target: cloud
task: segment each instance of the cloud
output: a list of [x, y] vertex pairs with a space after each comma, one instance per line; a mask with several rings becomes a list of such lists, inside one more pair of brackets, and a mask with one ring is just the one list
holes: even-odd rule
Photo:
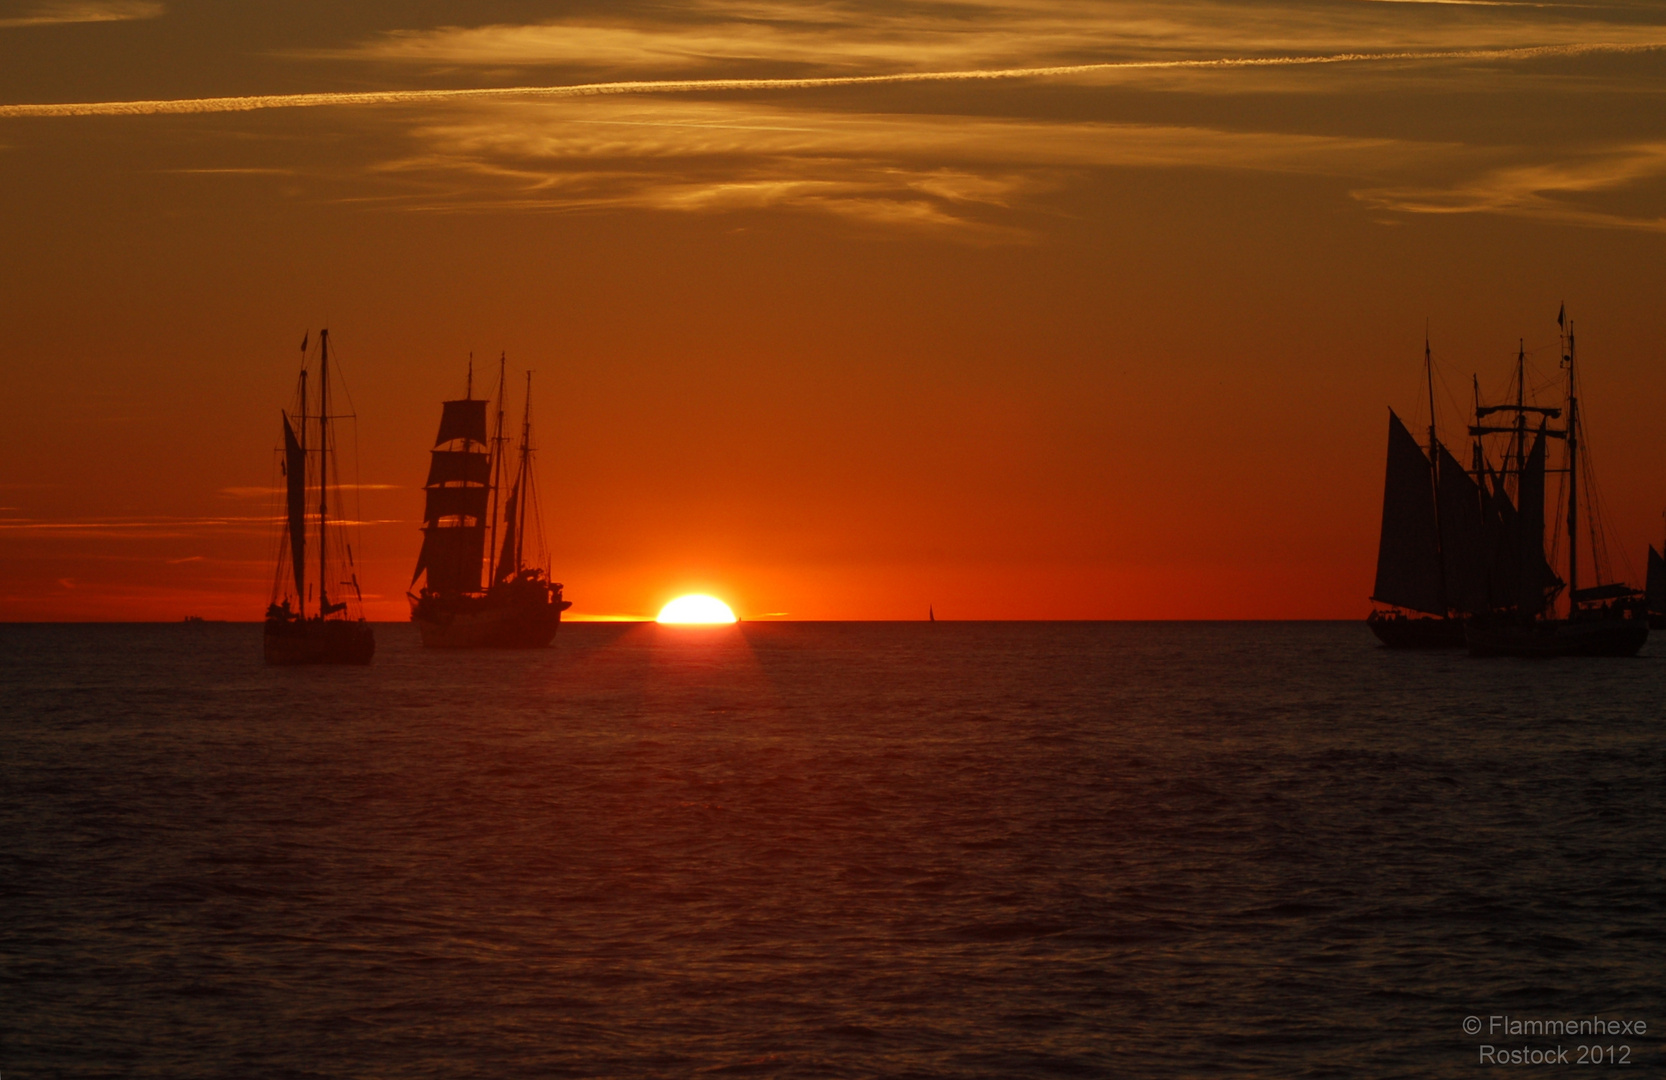
[[543, 86], [310, 93], [179, 99], [0, 105], [0, 118], [171, 115], [245, 112], [269, 109], [344, 106], [429, 104], [501, 99], [593, 98], [605, 96], [799, 90], [935, 82], [983, 82], [1075, 78], [1146, 72], [1200, 71], [1466, 60], [1516, 61], [1595, 54], [1636, 53], [1666, 49], [1666, 39], [1659, 42], [1622, 44], [1610, 43], [1567, 44], [1499, 49], [1474, 49], [1172, 60], [1124, 61], [1039, 67], [910, 72], [876, 75], [787, 78], [730, 78], [647, 80]]
[[1148, 3], [985, 2], [868, 4], [847, 2], [796, 3], [783, 0], [696, 0], [650, 17], [622, 16], [392, 31], [354, 46], [305, 55], [438, 68], [545, 66], [664, 73], [745, 65], [798, 66], [820, 74], [1012, 66], [1048, 66], [1105, 60], [1190, 59], [1230, 50], [1243, 55], [1518, 48], [1592, 39], [1613, 43], [1659, 42], [1661, 29], [1633, 13], [1605, 20], [1603, 11], [1562, 5], [1451, 0], [1430, 4], [1240, 4], [1191, 0], [1155, 6]]
[[[236, 486], [219, 489], [219, 494], [223, 497], [238, 499], [264, 498], [285, 492], [287, 488], [259, 486]], [[401, 485], [374, 483], [361, 483], [353, 486], [359, 491], [376, 490], [399, 490]]]
[[1461, 148], [1378, 139], [1230, 131], [1202, 127], [805, 110], [745, 102], [670, 100], [653, 102], [619, 101], [478, 105], [412, 129], [419, 152], [381, 167], [428, 185], [428, 192], [409, 197], [411, 207], [457, 210], [477, 206], [577, 210], [624, 207], [690, 213], [772, 208], [822, 212], [888, 227], [944, 231], [985, 242], [1027, 239], [1026, 232], [992, 215], [1062, 186], [1076, 170], [1113, 167], [1242, 169], [1355, 177], [1380, 175], [1385, 160], [1398, 168]]
[[99, 518], [56, 520], [16, 519], [0, 520], [0, 536], [10, 535], [14, 540], [37, 539], [183, 539], [197, 535], [204, 530], [253, 534], [270, 532], [278, 519], [267, 517], [167, 517], [163, 518]]
[[[210, 531], [222, 534], [268, 535], [284, 520], [280, 517], [258, 516], [152, 517], [148, 518], [94, 518], [51, 520], [21, 519], [17, 518], [0, 520], [0, 537], [9, 534], [17, 541], [34, 538], [51, 539], [188, 539]], [[334, 524], [349, 526], [409, 524], [398, 519], [346, 520], [331, 519]]]
[[[552, 82], [508, 87], [421, 88], [204, 98], [0, 106], [0, 118], [179, 115], [332, 107], [352, 109], [341, 122], [383, 132], [357, 163], [294, 169], [298, 182], [326, 179], [350, 188], [323, 198], [411, 211], [636, 209], [688, 214], [766, 210], [822, 213], [889, 229], [937, 232], [988, 243], [1030, 239], [1013, 217], [1087, 170], [1139, 168], [1226, 169], [1336, 177], [1374, 211], [1409, 214], [1482, 212], [1654, 230], [1647, 212], [1622, 213], [1611, 203], [1653, 175], [1645, 138], [1614, 136], [1631, 150], [1570, 149], [1567, 138], [1523, 146], [1498, 145], [1503, 135], [1474, 125], [1468, 146], [1453, 120], [1442, 119], [1444, 138], [1408, 138], [1392, 114], [1303, 113], [1287, 121], [1321, 131], [1233, 130], [1246, 122], [1211, 109], [1209, 122], [1132, 123], [1025, 117], [1026, 97], [997, 91], [1008, 84], [1054, 82], [1092, 91], [1091, 108], [1123, 108], [1115, 88], [1242, 91], [1241, 73], [1258, 72], [1257, 90], [1334, 90], [1341, 80], [1294, 73], [1370, 72], [1372, 98], [1413, 81], [1409, 68], [1466, 92], [1519, 86], [1497, 78], [1500, 69], [1560, 77], [1578, 69], [1582, 88], [1596, 92], [1593, 69], [1546, 62], [1643, 55], [1666, 49], [1666, 29], [1632, 8], [1603, 23], [1599, 8], [1488, 3], [1227, 4], [1214, 2], [1065, 4], [1050, 0], [968, 0], [867, 6], [833, 0], [796, 5], [768, 0], [697, 0], [654, 16], [398, 32], [319, 56], [398, 70], [404, 81], [421, 65], [503, 70], [541, 65], [691, 73], [691, 77]], [[990, 89], [953, 98], [965, 115], [944, 114], [946, 96], [890, 95], [887, 88], [933, 84]], [[239, 174], [268, 171], [242, 164], [174, 171]], [[264, 497], [266, 489], [227, 489], [230, 498]], [[858, 98], [814, 91], [869, 90]]]
[[1666, 217], [1658, 214], [1629, 214], [1604, 206], [1594, 199], [1653, 181], [1666, 180], [1666, 143], [1650, 142], [1591, 152], [1571, 160], [1514, 164], [1488, 170], [1469, 178], [1444, 185], [1416, 185], [1363, 189], [1353, 193], [1362, 202], [1378, 209], [1413, 214], [1456, 214], [1489, 213], [1593, 227], [1666, 232]]
[[127, 21], [153, 19], [165, 14], [165, 4], [151, 0], [62, 0], [58, 2], [40, 3], [27, 10], [26, 14], [0, 19], [0, 28], [10, 28], [49, 25]]

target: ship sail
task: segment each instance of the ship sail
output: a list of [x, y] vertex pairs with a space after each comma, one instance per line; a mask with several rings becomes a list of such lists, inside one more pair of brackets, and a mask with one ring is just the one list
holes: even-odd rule
[[1648, 555], [1645, 590], [1649, 612], [1666, 613], [1666, 559], [1650, 545]]
[[1376, 579], [1372, 599], [1379, 602], [1430, 614], [1445, 615], [1431, 462], [1398, 417], [1390, 410], [1388, 449], [1382, 521]]
[[455, 440], [463, 439], [483, 445], [487, 442], [486, 400], [467, 398], [443, 402], [442, 419], [434, 445], [439, 446]]
[[1513, 609], [1521, 614], [1534, 615], [1544, 610], [1549, 593], [1563, 584], [1547, 562], [1544, 549], [1544, 501], [1546, 464], [1545, 435], [1542, 427], [1519, 473], [1518, 501], [1513, 503], [1504, 485], [1504, 475], [1490, 469], [1484, 526], [1488, 559], [1485, 578], [1490, 608]]
[[287, 485], [286, 497], [287, 524], [293, 573], [297, 597], [304, 597], [305, 533], [306, 455], [298, 440], [286, 414], [282, 414], [284, 442], [284, 468]]
[[1536, 615], [1544, 608], [1548, 571], [1544, 554], [1545, 431], [1542, 424], [1521, 471], [1518, 492], [1514, 552], [1517, 561], [1515, 606], [1519, 613]]
[[517, 507], [519, 498], [519, 483], [507, 498], [504, 519], [504, 534], [494, 577], [494, 584], [501, 584], [513, 578], [519, 569], [515, 560]]
[[1443, 444], [1438, 449], [1438, 495], [1442, 558], [1445, 571], [1446, 599], [1451, 608], [1471, 615], [1487, 609], [1486, 552], [1480, 488]]
[[483, 487], [439, 487], [428, 489], [423, 543], [412, 582], [426, 572], [430, 589], [451, 592], [474, 592], [480, 589], [481, 563], [485, 548], [484, 516], [488, 491]]
[[1484, 527], [1487, 555], [1487, 586], [1489, 608], [1504, 608], [1513, 604], [1518, 595], [1517, 515], [1514, 503], [1504, 485], [1504, 477], [1489, 466], [1487, 470]]
[[416, 577], [427, 571], [429, 588], [437, 591], [456, 592], [475, 592], [480, 588], [480, 565], [484, 552], [484, 526], [475, 525], [459, 527], [431, 527], [427, 528], [419, 557]]
[[431, 466], [424, 486], [430, 488], [449, 483], [488, 484], [490, 477], [490, 456], [482, 451], [468, 450], [432, 450], [431, 455]]
[[485, 486], [437, 486], [426, 489], [425, 522], [431, 526], [436, 525], [449, 518], [467, 518], [479, 523], [484, 522], [489, 491]]
[[413, 585], [426, 571], [429, 589], [450, 593], [480, 592], [492, 463], [491, 455], [483, 449], [487, 444], [486, 400], [470, 398], [443, 402], [442, 417], [434, 446], [452, 448], [431, 450], [430, 469], [425, 483], [424, 540], [412, 580]]

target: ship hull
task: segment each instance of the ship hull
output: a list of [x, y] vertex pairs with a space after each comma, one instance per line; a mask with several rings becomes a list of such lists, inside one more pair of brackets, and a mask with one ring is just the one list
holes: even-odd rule
[[562, 610], [570, 606], [558, 593], [543, 587], [518, 587], [513, 583], [479, 595], [426, 594], [413, 600], [412, 620], [417, 625], [424, 647], [450, 649], [487, 648], [540, 648], [549, 646], [559, 628]]
[[1403, 649], [1426, 649], [1463, 648], [1466, 643], [1463, 620], [1431, 617], [1423, 618], [1410, 618], [1373, 612], [1367, 619], [1367, 623], [1385, 647]]
[[1647, 619], [1610, 617], [1578, 620], [1543, 620], [1527, 622], [1470, 622], [1466, 632], [1469, 651], [1473, 656], [1509, 656], [1539, 658], [1570, 656], [1634, 656], [1646, 642], [1649, 628]]
[[268, 620], [265, 625], [264, 642], [264, 656], [266, 663], [276, 665], [362, 665], [370, 663], [375, 651], [374, 634], [369, 624], [363, 620], [311, 619], [307, 620]]

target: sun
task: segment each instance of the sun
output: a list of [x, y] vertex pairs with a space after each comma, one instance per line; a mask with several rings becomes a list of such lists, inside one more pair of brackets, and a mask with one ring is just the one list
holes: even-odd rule
[[656, 621], [662, 624], [732, 624], [738, 620], [727, 604], [712, 596], [700, 594], [690, 594], [672, 600], [661, 609]]

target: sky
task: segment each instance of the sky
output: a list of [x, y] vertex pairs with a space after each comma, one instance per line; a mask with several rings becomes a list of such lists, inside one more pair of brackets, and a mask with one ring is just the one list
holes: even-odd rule
[[1363, 617], [1370, 608], [1388, 409], [1426, 427], [1424, 335], [1434, 354], [1440, 429], [1460, 444], [1474, 393], [1503, 395], [1520, 346], [1554, 398], [1561, 304], [1577, 326], [1589, 450], [1599, 478], [1611, 577], [1638, 579], [1647, 545], [1666, 537], [1666, 472], [1660, 442], [1666, 344], [1666, 10], [1657, 4], [1378, 0], [1152, 3], [706, 0], [642, 3], [3, 0], [0, 30], [0, 620], [259, 619], [275, 577], [276, 453], [305, 335], [327, 326], [356, 419], [344, 430], [358, 489], [356, 550], [370, 618], [404, 619], [438, 403], [462, 394], [471, 352], [489, 383], [501, 353], [515, 385], [531, 370], [544, 534], [575, 618], [649, 616], [679, 592], [713, 592], [747, 618], [1285, 619]]

